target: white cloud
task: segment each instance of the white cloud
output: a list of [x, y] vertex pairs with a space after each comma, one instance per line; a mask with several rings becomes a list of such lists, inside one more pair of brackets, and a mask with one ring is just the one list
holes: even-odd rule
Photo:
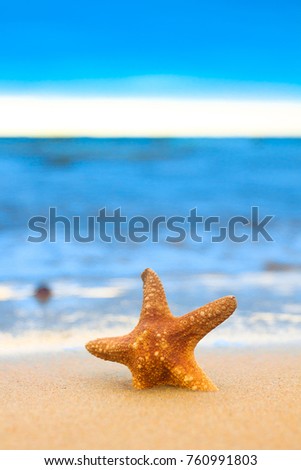
[[253, 137], [276, 136], [301, 136], [301, 100], [251, 100], [241, 99], [231, 100], [221, 99], [137, 98], [98, 98], [86, 97], [82, 98], [46, 96], [0, 96], [0, 136], [34, 136], [38, 137], [83, 136], [99, 137], [136, 136], [151, 136], [155, 137], [174, 136], [219, 136], [249, 136]]

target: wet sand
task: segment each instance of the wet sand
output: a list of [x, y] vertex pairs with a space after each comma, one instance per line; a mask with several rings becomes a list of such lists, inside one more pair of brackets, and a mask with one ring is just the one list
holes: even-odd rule
[[282, 349], [269, 350], [198, 350], [197, 359], [209, 376], [220, 387], [218, 392], [196, 392], [170, 387], [158, 387], [150, 390], [138, 391], [132, 388], [130, 372], [124, 366], [99, 360], [84, 352], [68, 352], [0, 358], [0, 449], [7, 449], [301, 449], [301, 349]]

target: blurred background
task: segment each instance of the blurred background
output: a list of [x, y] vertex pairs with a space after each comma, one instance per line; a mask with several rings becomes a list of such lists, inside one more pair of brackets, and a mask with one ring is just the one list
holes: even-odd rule
[[[0, 23], [2, 39], [0, 47], [0, 166], [1, 170], [0, 215], [0, 347], [3, 354], [26, 351], [81, 347], [94, 331], [100, 336], [124, 333], [134, 326], [139, 314], [142, 296], [140, 274], [147, 266], [156, 270], [164, 283], [171, 308], [175, 315], [181, 315], [218, 297], [230, 294], [237, 295], [239, 307], [233, 318], [204, 341], [208, 345], [250, 345], [293, 344], [301, 340], [301, 190], [301, 31], [301, 7], [298, 1], [256, 1], [247, 7], [238, 1], [189, 2], [145, 2], [131, 1], [39, 2], [32, 0], [28, 2], [14, 1], [3, 5]], [[28, 221], [33, 216], [48, 216], [50, 207], [56, 207], [59, 216], [81, 216], [81, 233], [85, 236], [87, 218], [105, 207], [110, 215], [119, 206], [125, 216], [142, 215], [150, 220], [161, 215], [186, 217], [194, 207], [202, 217], [219, 216], [224, 224], [233, 216], [241, 215], [250, 218], [251, 206], [259, 206], [260, 216], [275, 216], [267, 228], [274, 241], [268, 242], [261, 237], [258, 242], [235, 243], [228, 239], [220, 243], [212, 243], [207, 233], [202, 243], [193, 242], [188, 236], [182, 243], [166, 243], [163, 232], [158, 243], [104, 243], [97, 238], [91, 243], [65, 242], [61, 233], [56, 242], [30, 243]]]

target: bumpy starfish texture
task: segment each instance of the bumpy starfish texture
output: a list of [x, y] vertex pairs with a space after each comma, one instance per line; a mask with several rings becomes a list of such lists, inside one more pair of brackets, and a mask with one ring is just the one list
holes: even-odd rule
[[213, 329], [227, 319], [237, 307], [235, 296], [227, 296], [214, 301], [181, 317], [174, 317], [170, 311], [162, 284], [157, 274], [152, 270], [148, 268], [141, 275], [144, 284], [143, 303], [139, 321], [134, 330], [127, 335], [113, 338], [96, 339], [87, 343], [86, 347], [89, 352], [99, 358], [116, 362], [126, 365], [131, 371], [133, 378], [133, 385], [138, 389], [143, 389], [163, 384], [184, 387], [192, 390], [213, 391], [218, 389], [197, 364], [194, 355], [194, 349], [198, 342]]

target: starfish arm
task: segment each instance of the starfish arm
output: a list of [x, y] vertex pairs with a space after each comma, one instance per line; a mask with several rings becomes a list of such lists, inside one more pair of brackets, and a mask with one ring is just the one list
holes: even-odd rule
[[189, 359], [185, 358], [179, 360], [170, 366], [168, 367], [169, 371], [169, 378], [168, 382], [170, 385], [184, 387], [192, 390], [211, 391], [217, 391], [218, 389], [213, 382], [212, 382], [198, 365], [193, 357]]
[[154, 387], [155, 386], [159, 384], [155, 381], [151, 380], [151, 378], [144, 374], [138, 373], [135, 371], [130, 367], [130, 368], [132, 375], [133, 385], [135, 388], [140, 390]]
[[238, 305], [234, 296], [226, 296], [207, 304], [206, 305], [187, 314], [177, 319], [179, 331], [181, 331], [181, 335], [186, 338], [193, 348], [199, 341], [213, 329], [226, 320], [235, 310]]
[[127, 365], [129, 361], [131, 353], [130, 352], [130, 347], [129, 334], [124, 336], [107, 338], [98, 339], [90, 341], [86, 344], [86, 348], [89, 352], [97, 357], [102, 359], [121, 363]]
[[147, 318], [151, 318], [152, 319], [160, 317], [173, 317], [169, 309], [165, 294], [164, 289], [161, 282], [159, 277], [154, 271], [148, 268], [142, 273], [141, 277], [143, 281], [143, 303], [141, 312], [140, 317], [140, 322]]

